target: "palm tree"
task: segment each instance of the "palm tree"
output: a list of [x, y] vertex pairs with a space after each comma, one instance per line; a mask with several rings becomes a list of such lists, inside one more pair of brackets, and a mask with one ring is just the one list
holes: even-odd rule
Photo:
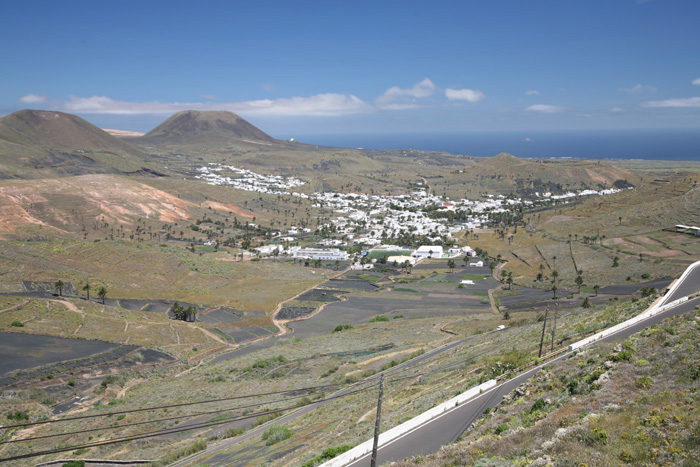
[[595, 293], [595, 297], [596, 296], [598, 295], [598, 291], [600, 288], [601, 287], [597, 284], [593, 286], [593, 289]]
[[583, 283], [583, 279], [581, 275], [578, 275], [575, 280], [575, 282], [578, 287], [578, 292], [580, 295], [581, 291], [581, 287]]
[[453, 260], [449, 260], [448, 263], [448, 267], [450, 268], [450, 272], [453, 273], [456, 266], [456, 262]]
[[553, 283], [551, 290], [553, 291], [553, 299], [555, 299], [557, 298], [556, 293], [558, 289], [558, 288], [556, 284], [557, 283]]
[[101, 298], [103, 306], [105, 303], [105, 299], [107, 294], [107, 290], [106, 287], [102, 286], [101, 285], [98, 289], [97, 293], [100, 298]]
[[63, 281], [61, 280], [59, 280], [55, 282], [54, 286], [57, 291], [58, 289], [59, 296], [62, 296], [62, 290], [65, 285]]
[[86, 291], [88, 302], [90, 299], [90, 291], [91, 287], [89, 283], [90, 282], [86, 282], [84, 286], [83, 285], [82, 290]]
[[583, 301], [581, 306], [584, 308], [590, 308], [592, 305], [589, 299], [589, 297], [585, 297], [585, 298]]

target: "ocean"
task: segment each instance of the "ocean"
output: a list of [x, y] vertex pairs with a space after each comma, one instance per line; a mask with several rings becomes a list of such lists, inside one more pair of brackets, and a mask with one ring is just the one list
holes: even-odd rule
[[282, 139], [293, 138], [300, 142], [325, 146], [372, 149], [415, 149], [446, 152], [481, 157], [488, 157], [504, 152], [520, 157], [541, 158], [634, 159], [688, 161], [700, 161], [700, 129], [685, 129], [681, 130], [624, 130], [532, 131], [437, 133], [334, 134], [274, 135]]

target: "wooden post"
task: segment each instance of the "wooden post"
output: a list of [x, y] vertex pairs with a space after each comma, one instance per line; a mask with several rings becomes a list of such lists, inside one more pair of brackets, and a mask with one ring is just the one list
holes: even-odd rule
[[546, 326], [548, 313], [548, 305], [545, 310], [545, 315], [542, 332], [541, 336], [541, 340], [539, 348], [538, 358], [540, 358], [542, 354], [543, 346], [544, 339]]
[[380, 431], [381, 413], [381, 408], [383, 391], [384, 377], [383, 373], [380, 378], [379, 392], [375, 425], [374, 440], [372, 453], [371, 460], [371, 467], [376, 467], [377, 456], [378, 446], [378, 440]]

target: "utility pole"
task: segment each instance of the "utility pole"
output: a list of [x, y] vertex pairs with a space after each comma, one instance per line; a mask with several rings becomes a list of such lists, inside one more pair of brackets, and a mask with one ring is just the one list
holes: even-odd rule
[[383, 391], [384, 377], [383, 373], [380, 378], [379, 391], [376, 418], [375, 423], [374, 440], [372, 453], [371, 460], [371, 467], [376, 467], [377, 456], [378, 446], [378, 441], [380, 429], [381, 415], [381, 408]]
[[548, 305], [545, 310], [545, 316], [542, 330], [540, 346], [539, 347], [538, 359], [542, 356], [543, 345], [548, 313]]
[[555, 302], [555, 311], [553, 327], [552, 331], [551, 350], [549, 351], [554, 351], [555, 336], [556, 330], [558, 311], [558, 304], [559, 303]]

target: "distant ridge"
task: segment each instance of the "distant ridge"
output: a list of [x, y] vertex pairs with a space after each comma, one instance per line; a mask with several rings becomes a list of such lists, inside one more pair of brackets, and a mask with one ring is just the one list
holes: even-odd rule
[[130, 153], [139, 152], [133, 146], [111, 135], [81, 118], [75, 115], [61, 112], [38, 110], [21, 110], [0, 119], [0, 139], [12, 144], [23, 146], [39, 146], [71, 151], [80, 150], [93, 150]]
[[528, 194], [532, 191], [543, 191], [560, 192], [569, 189], [580, 189], [584, 187], [595, 189], [615, 187], [624, 188], [637, 184], [640, 180], [637, 174], [604, 161], [571, 159], [557, 160], [548, 159], [544, 160], [521, 158], [506, 153], [502, 153], [495, 156], [484, 159], [470, 166], [466, 170], [478, 179], [490, 179], [512, 184], [521, 194]]
[[236, 114], [228, 111], [199, 111], [189, 110], [176, 113], [142, 137], [129, 140], [142, 144], [169, 145], [192, 145], [221, 144], [241, 142], [246, 143], [266, 143], [271, 144], [278, 143], [278, 141]]
[[125, 141], [117, 138], [77, 116], [68, 113], [40, 110], [22, 110], [0, 118], [0, 178], [30, 178], [98, 173], [127, 173], [136, 172], [151, 165], [147, 160], [148, 156], [139, 149]]

